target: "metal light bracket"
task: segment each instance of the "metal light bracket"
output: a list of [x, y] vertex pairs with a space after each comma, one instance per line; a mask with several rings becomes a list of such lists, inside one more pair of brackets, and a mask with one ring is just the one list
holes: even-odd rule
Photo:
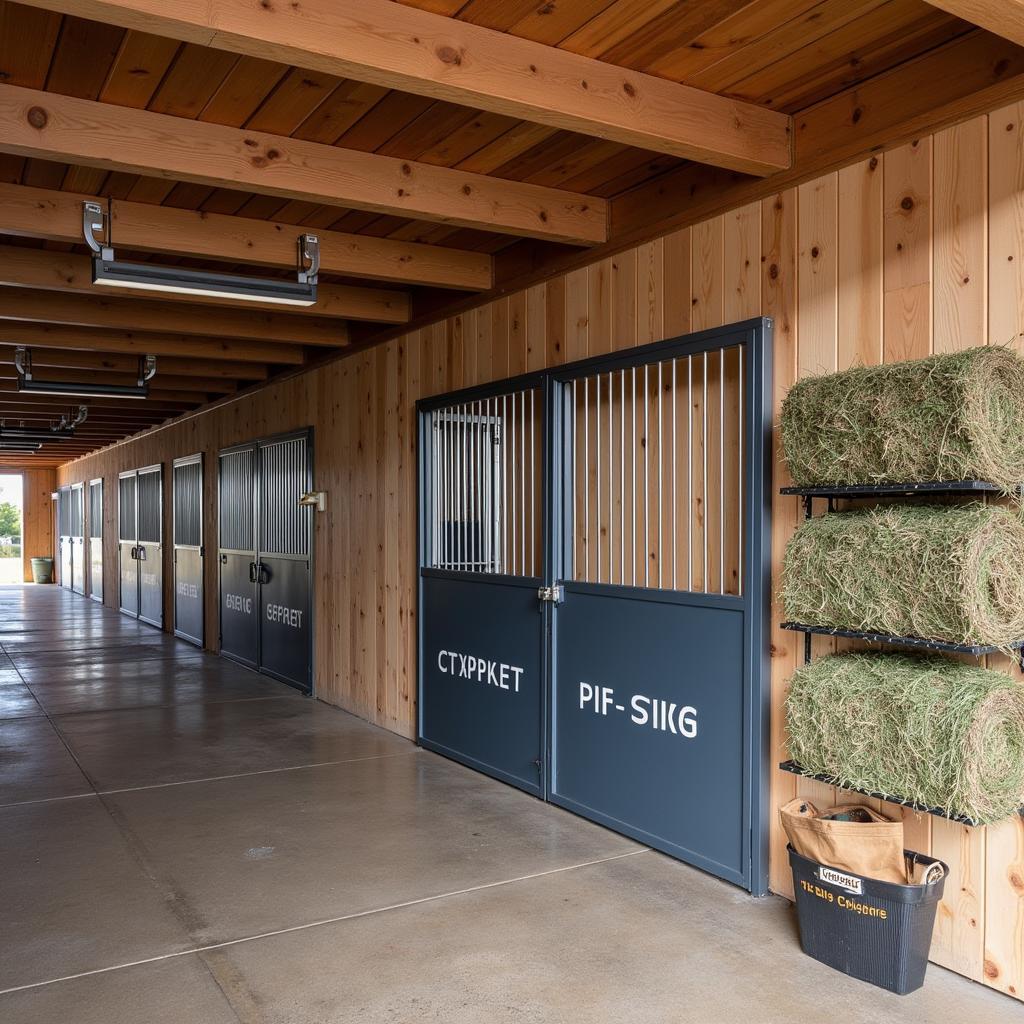
[[[110, 243], [110, 233], [108, 227], [108, 219], [99, 203], [86, 200], [83, 204], [83, 232], [85, 241], [89, 248], [104, 261], [114, 261], [114, 251]], [[102, 233], [104, 240], [103, 244], [97, 241], [96, 232]]]

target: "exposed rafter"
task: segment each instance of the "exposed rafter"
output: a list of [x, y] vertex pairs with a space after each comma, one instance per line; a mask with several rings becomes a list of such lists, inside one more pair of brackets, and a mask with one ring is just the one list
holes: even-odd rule
[[584, 56], [386, 0], [305, 0], [301, 3], [277, 4], [261, 0], [175, 0], [28, 0], [34, 5], [86, 18], [423, 95], [752, 174], [767, 174], [790, 166], [789, 116], [619, 67]]
[[926, 0], [933, 6], [1024, 47], [1024, 0]]
[[[120, 248], [199, 257], [235, 263], [287, 267], [295, 260], [295, 225], [118, 200], [110, 200], [113, 242]], [[493, 258], [488, 254], [334, 231], [316, 230], [320, 245], [320, 272], [356, 277], [472, 291], [486, 290], [492, 283]], [[82, 238], [82, 203], [96, 197], [0, 182], [0, 234], [77, 244]]]
[[571, 192], [351, 150], [13, 86], [0, 86], [0, 152], [252, 191], [272, 195], [556, 241], [589, 244], [605, 241], [607, 209], [604, 200]]

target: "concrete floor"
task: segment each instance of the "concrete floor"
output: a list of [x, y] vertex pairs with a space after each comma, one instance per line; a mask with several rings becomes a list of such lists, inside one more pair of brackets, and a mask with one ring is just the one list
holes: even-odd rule
[[279, 685], [55, 587], [7, 587], [0, 594], [0, 1018], [21, 1024], [169, 1024], [443, 1022], [447, 1024], [562, 1022], [715, 1022], [719, 1024], [970, 1021], [975, 1024], [1021, 1021], [1020, 1004], [933, 966], [923, 991], [901, 999], [834, 973], [801, 954], [791, 908], [781, 899], [754, 900], [734, 888]]

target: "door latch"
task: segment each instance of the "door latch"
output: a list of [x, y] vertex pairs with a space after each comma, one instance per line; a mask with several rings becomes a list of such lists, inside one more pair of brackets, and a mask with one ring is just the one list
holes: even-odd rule
[[538, 589], [538, 599], [543, 602], [548, 602], [558, 605], [564, 602], [564, 589], [562, 585], [555, 585], [551, 586], [543, 586]]

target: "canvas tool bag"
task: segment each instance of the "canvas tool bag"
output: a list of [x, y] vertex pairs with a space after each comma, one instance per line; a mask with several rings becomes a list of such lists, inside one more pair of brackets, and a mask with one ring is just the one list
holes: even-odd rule
[[780, 812], [784, 830], [794, 850], [804, 857], [830, 867], [864, 877], [905, 885], [914, 882], [908, 875], [903, 846], [903, 821], [893, 821], [867, 805], [853, 804], [835, 807], [821, 812], [808, 800], [796, 799], [783, 806]]

